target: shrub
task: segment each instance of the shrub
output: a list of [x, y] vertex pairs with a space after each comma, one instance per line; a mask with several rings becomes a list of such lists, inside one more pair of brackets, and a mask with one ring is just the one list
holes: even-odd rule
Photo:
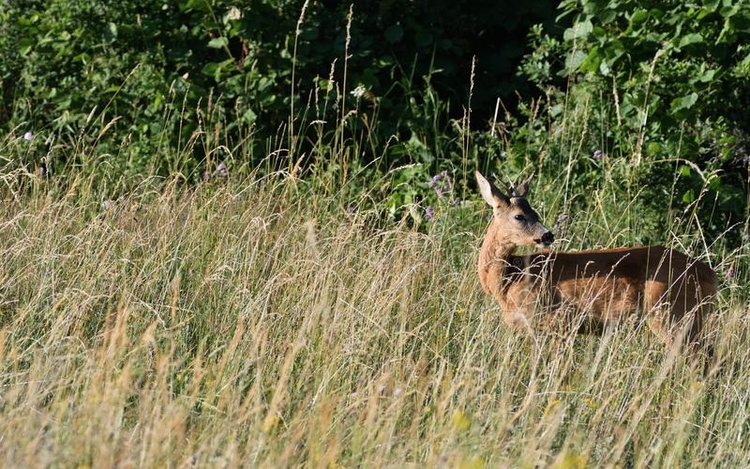
[[[331, 149], [350, 163], [366, 164], [376, 161], [386, 168], [409, 163], [425, 164], [425, 176], [444, 168], [437, 158], [457, 158], [456, 154], [445, 154], [439, 137], [451, 129], [450, 118], [462, 118], [468, 108], [471, 69], [478, 84], [471, 106], [479, 110], [477, 123], [489, 116], [498, 94], [508, 97], [523, 84], [514, 75], [515, 64], [522, 56], [528, 24], [548, 19], [553, 11], [551, 0], [538, 0], [514, 7], [509, 17], [506, 2], [359, 2], [351, 8], [332, 2], [275, 1], [267, 0], [248, 2], [188, 0], [177, 2], [80, 2], [27, 0], [0, 4], [0, 124], [6, 131], [20, 126], [54, 138], [48, 157], [67, 165], [105, 164], [113, 174], [188, 172], [197, 175], [197, 161], [236, 158], [256, 165], [275, 155], [272, 167], [319, 164], [321, 134], [338, 134], [339, 147]], [[371, 142], [365, 154], [345, 156], [345, 141], [363, 138]], [[81, 154], [84, 146], [90, 161], [75, 161]]]
[[[747, 111], [749, 59], [747, 44], [750, 34], [750, 6], [744, 3], [706, 2], [700, 5], [674, 1], [662, 2], [625, 1], [617, 3], [567, 0], [560, 3], [561, 17], [572, 18], [572, 26], [559, 38], [535, 28], [530, 36], [535, 51], [527, 56], [521, 69], [523, 74], [536, 82], [551, 97], [549, 119], [557, 120], [563, 107], [576, 107], [578, 102], [591, 109], [592, 118], [582, 145], [584, 151], [591, 154], [598, 150], [606, 155], [627, 159], [638, 174], [639, 184], [662, 191], [677, 174], [675, 206], [687, 216], [697, 213], [709, 223], [713, 238], [728, 229], [738, 232], [733, 226], [746, 218], [745, 194], [748, 157], [746, 128], [750, 118]], [[569, 83], [569, 93], [562, 94], [549, 88], [560, 88], [561, 77]], [[665, 197], [657, 192], [649, 195], [661, 204]]]

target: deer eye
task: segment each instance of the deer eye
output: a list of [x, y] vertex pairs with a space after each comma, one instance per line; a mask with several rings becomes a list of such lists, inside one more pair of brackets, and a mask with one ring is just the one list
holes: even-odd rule
[[520, 214], [518, 214], [514, 216], [514, 219], [518, 221], [525, 221], [525, 219], [524, 215]]

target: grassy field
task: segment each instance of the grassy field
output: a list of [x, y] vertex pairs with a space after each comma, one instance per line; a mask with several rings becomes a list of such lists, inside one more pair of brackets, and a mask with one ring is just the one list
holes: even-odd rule
[[[21, 188], [14, 174], [6, 178], [0, 218], [0, 462], [3, 466], [175, 467], [290, 466], [329, 467], [746, 467], [750, 465], [750, 360], [748, 307], [741, 301], [749, 281], [740, 275], [726, 277], [734, 252], [692, 251], [715, 267], [723, 282], [715, 329], [717, 354], [724, 366], [705, 377], [681, 357], [666, 349], [635, 321], [601, 337], [520, 336], [506, 328], [492, 299], [482, 293], [475, 269], [477, 253], [490, 213], [477, 196], [452, 211], [446, 208], [421, 229], [384, 220], [367, 206], [367, 194], [351, 199], [334, 185], [296, 180], [276, 173], [263, 177], [249, 175], [189, 189], [168, 181], [145, 182], [126, 197], [102, 204], [86, 177], [60, 186], [33, 181]], [[599, 194], [603, 211], [571, 216], [567, 237], [558, 248], [622, 244], [634, 240], [606, 216], [620, 209], [603, 186]], [[551, 175], [541, 174], [533, 200], [550, 227], [568, 195]], [[676, 247], [687, 228], [672, 234]]]

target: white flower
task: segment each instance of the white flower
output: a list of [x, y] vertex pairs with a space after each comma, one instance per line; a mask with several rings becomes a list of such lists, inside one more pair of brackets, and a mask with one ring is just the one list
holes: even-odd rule
[[360, 99], [365, 94], [366, 90], [364, 86], [360, 85], [359, 84], [356, 88], [351, 91], [350, 92], [351, 95], [357, 99]]
[[29, 131], [25, 133], [23, 138], [27, 141], [31, 141], [33, 137], [33, 133], [30, 131]]

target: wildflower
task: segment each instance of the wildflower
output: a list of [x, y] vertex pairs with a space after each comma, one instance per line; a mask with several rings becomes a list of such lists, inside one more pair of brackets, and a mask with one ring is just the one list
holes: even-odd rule
[[591, 398], [586, 397], [588, 398], [584, 398], [583, 402], [593, 409], [595, 409], [598, 407], [598, 403], [593, 399]]
[[458, 461], [458, 467], [464, 469], [483, 469], [487, 467], [486, 462], [480, 456], [475, 456], [469, 459]]
[[33, 134], [31, 131], [27, 131], [24, 135], [25, 136], [23, 138], [27, 141], [31, 141], [33, 138]]
[[593, 152], [592, 159], [596, 160], [600, 160], [602, 157], [602, 152], [601, 150], [597, 150]]
[[220, 162], [216, 167], [214, 171], [212, 172], [207, 169], [202, 173], [202, 182], [206, 182], [216, 175], [222, 178], [226, 178], [229, 176], [227, 167], [224, 162]]
[[566, 222], [568, 219], [568, 214], [564, 213], [560, 213], [562, 214], [558, 215], [556, 223], [553, 227], [553, 231], [557, 232], [562, 231], [565, 227], [567, 223]]
[[427, 222], [431, 222], [433, 219], [435, 214], [435, 210], [432, 206], [428, 206], [427, 208], [426, 206], [424, 217]]
[[215, 173], [224, 178], [228, 177], [228, 170], [224, 162], [222, 162], [217, 165]]
[[581, 469], [587, 467], [587, 457], [586, 457], [567, 450], [562, 452], [557, 458], [556, 467], [567, 469]]
[[[429, 183], [429, 187], [433, 189], [440, 200], [445, 199], [447, 195], [451, 195], [453, 193], [454, 187], [451, 177], [445, 169], [438, 174], [432, 177], [431, 181]], [[454, 205], [458, 204], [459, 200], [457, 197], [450, 197], [450, 203]]]
[[229, 10], [226, 14], [224, 18], [225, 22], [226, 21], [238, 20], [242, 18], [242, 12], [238, 8], [233, 6]]
[[350, 94], [357, 99], [359, 99], [363, 97], [367, 91], [364, 86], [360, 85], [359, 84], [356, 88], [350, 91]]
[[267, 433], [274, 429], [280, 420], [279, 416], [276, 414], [269, 414], [265, 419], [262, 428], [263, 432]]
[[461, 410], [454, 411], [452, 418], [452, 422], [454, 426], [457, 430], [463, 431], [467, 430], [471, 427], [472, 423], [470, 418]]

